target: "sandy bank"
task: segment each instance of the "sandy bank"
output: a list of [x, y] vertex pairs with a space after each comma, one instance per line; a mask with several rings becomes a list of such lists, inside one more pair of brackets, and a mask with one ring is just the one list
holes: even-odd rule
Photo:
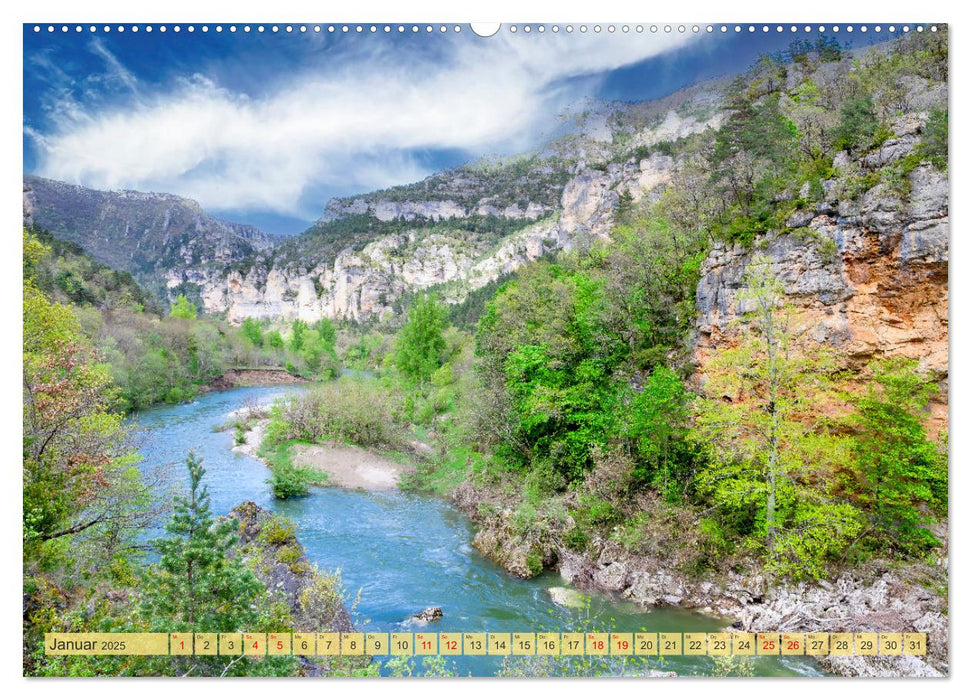
[[398, 463], [359, 447], [341, 444], [328, 443], [319, 445], [294, 445], [291, 449], [291, 460], [294, 466], [319, 470], [327, 473], [332, 483], [345, 488], [355, 488], [369, 490], [396, 490], [401, 475], [414, 471], [414, 467]]

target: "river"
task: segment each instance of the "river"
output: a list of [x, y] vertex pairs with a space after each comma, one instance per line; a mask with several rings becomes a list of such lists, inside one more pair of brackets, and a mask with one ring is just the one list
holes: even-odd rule
[[[658, 608], [646, 612], [624, 601], [594, 596], [582, 621], [578, 612], [553, 605], [547, 589], [564, 584], [556, 574], [548, 573], [527, 581], [516, 579], [472, 549], [473, 526], [463, 513], [441, 499], [398, 492], [365, 492], [319, 487], [304, 498], [281, 501], [274, 498], [266, 481], [269, 473], [257, 459], [232, 452], [233, 431], [215, 432], [230, 412], [251, 401], [267, 403], [294, 387], [252, 387], [205, 394], [191, 403], [150, 409], [135, 416], [143, 472], [160, 475], [165, 486], [178, 489], [187, 482], [183, 459], [191, 448], [203, 459], [213, 510], [222, 515], [246, 499], [292, 519], [298, 526], [297, 535], [311, 561], [323, 569], [340, 569], [351, 602], [360, 593], [353, 617], [359, 629], [373, 631], [410, 631], [405, 619], [431, 605], [443, 608], [444, 619], [425, 628], [429, 631], [532, 631], [581, 630], [592, 615], [604, 630], [631, 631], [717, 631], [725, 621], [676, 609]], [[821, 675], [817, 667], [808, 658], [755, 658], [755, 675]], [[710, 674], [713, 661], [706, 657], [673, 657], [653, 663], [651, 667], [686, 675]], [[493, 675], [500, 665], [498, 658], [454, 657], [448, 662], [459, 675]]]

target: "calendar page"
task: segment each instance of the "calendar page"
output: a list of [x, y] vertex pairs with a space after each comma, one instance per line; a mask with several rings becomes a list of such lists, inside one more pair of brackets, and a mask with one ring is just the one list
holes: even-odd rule
[[57, 677], [935, 677], [948, 676], [949, 43], [946, 23], [462, 23], [29, 23], [23, 24], [23, 675]]

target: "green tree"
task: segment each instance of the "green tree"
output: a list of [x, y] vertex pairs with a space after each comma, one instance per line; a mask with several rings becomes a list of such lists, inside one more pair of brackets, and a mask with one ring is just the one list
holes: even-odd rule
[[691, 229], [676, 223], [661, 213], [673, 204], [668, 194], [662, 196], [655, 210], [632, 212], [626, 223], [616, 226], [611, 233], [612, 242], [601, 251], [594, 251], [585, 267], [587, 272], [603, 277], [607, 299], [604, 305], [605, 325], [624, 338], [638, 367], [649, 370], [658, 365], [685, 358], [687, 335], [696, 315], [695, 294], [700, 276], [700, 267], [708, 248], [708, 241], [698, 225], [697, 216], [692, 215]]
[[487, 386], [479, 401], [484, 430], [512, 453], [508, 457], [537, 466], [545, 461], [569, 480], [581, 479], [591, 463], [591, 448], [604, 447], [617, 425], [622, 384], [612, 374], [629, 355], [629, 347], [623, 338], [621, 324], [616, 323], [603, 276], [571, 271], [560, 265], [541, 264], [524, 269], [520, 279], [506, 286], [488, 305], [477, 332], [477, 353], [480, 358], [479, 371]]
[[33, 275], [48, 249], [24, 231], [23, 332], [23, 531], [25, 559], [39, 555], [63, 542], [99, 541], [101, 554], [107, 558], [127, 544], [135, 529], [152, 515], [135, 465], [137, 458], [122, 416], [111, 409], [117, 397], [110, 374], [82, 333], [79, 322], [70, 307], [53, 302], [37, 288]]
[[624, 189], [618, 193], [618, 200], [614, 211], [617, 222], [626, 222], [632, 211], [634, 204], [633, 197], [629, 189]]
[[295, 319], [292, 324], [288, 347], [293, 352], [298, 353], [303, 349], [304, 339], [304, 334], [308, 329], [307, 323], [299, 319]]
[[840, 121], [834, 132], [834, 147], [840, 150], [858, 151], [868, 149], [872, 144], [879, 125], [872, 97], [868, 94], [849, 98], [843, 105], [840, 111]]
[[927, 437], [922, 420], [925, 407], [938, 388], [918, 372], [916, 361], [897, 358], [875, 364], [873, 381], [864, 396], [858, 399], [855, 420], [860, 432], [854, 449], [862, 481], [858, 492], [869, 509], [871, 522], [886, 539], [907, 551], [917, 553], [940, 542], [927, 528], [935, 521], [935, 516], [947, 510], [947, 459]]
[[928, 118], [920, 150], [922, 155], [928, 158], [935, 167], [942, 171], [946, 171], [948, 167], [948, 109], [933, 109]]
[[827, 470], [836, 469], [848, 459], [848, 446], [828, 417], [826, 408], [834, 403], [832, 376], [837, 372], [831, 352], [809, 342], [799, 344], [790, 310], [785, 309], [783, 290], [766, 256], [756, 255], [747, 270], [741, 300], [751, 311], [739, 345], [718, 355], [707, 367], [706, 397], [696, 401], [695, 440], [711, 447], [711, 461], [698, 475], [698, 490], [712, 499], [732, 525], [761, 539], [772, 569], [785, 575], [818, 577], [824, 574], [827, 560], [840, 552], [862, 528], [857, 510], [834, 496]]
[[627, 435], [634, 440], [639, 462], [634, 471], [634, 477], [659, 489], [670, 498], [676, 497], [680, 474], [676, 474], [679, 465], [691, 459], [684, 442], [687, 435], [689, 412], [689, 395], [685, 389], [684, 384], [674, 371], [664, 366], [659, 366], [654, 370], [641, 391], [632, 398], [628, 409]]
[[265, 339], [266, 344], [271, 348], [276, 349], [283, 349], [285, 345], [282, 336], [278, 330], [272, 330], [266, 334]]
[[771, 199], [768, 195], [778, 187], [774, 186], [793, 169], [795, 162], [793, 157], [798, 147], [796, 126], [779, 110], [779, 100], [773, 95], [758, 100], [748, 89], [736, 85], [734, 94], [729, 101], [730, 115], [717, 134], [714, 147], [712, 176], [715, 183], [736, 206], [742, 217], [764, 217], [770, 208]]
[[320, 332], [316, 330], [304, 330], [301, 334], [301, 349], [298, 353], [303, 360], [307, 371], [314, 375], [338, 376], [339, 372], [339, 367], [333, 345], [321, 336]]
[[445, 342], [443, 334], [447, 316], [445, 309], [438, 302], [434, 295], [423, 295], [418, 297], [409, 310], [407, 321], [399, 332], [396, 345], [396, 365], [401, 372], [412, 381], [423, 384], [442, 363], [441, 354], [445, 347]]
[[256, 319], [251, 317], [247, 317], [240, 326], [240, 334], [256, 347], [262, 347], [263, 343], [263, 334], [260, 322]]
[[169, 314], [171, 318], [191, 319], [195, 319], [197, 315], [197, 308], [195, 304], [190, 301], [184, 294], [179, 294], [172, 306]]
[[201, 485], [205, 471], [200, 461], [191, 451], [186, 461], [189, 477], [189, 495], [176, 497], [173, 515], [165, 527], [168, 537], [156, 539], [151, 543], [159, 554], [159, 561], [149, 568], [144, 580], [141, 613], [152, 628], [176, 631], [199, 631], [226, 632], [252, 629], [259, 619], [256, 600], [266, 589], [239, 558], [231, 556], [238, 543], [237, 523], [233, 520], [216, 521], [211, 511], [207, 486]]
[[316, 324], [316, 330], [319, 334], [320, 339], [326, 349], [334, 350], [336, 342], [336, 328], [333, 322], [327, 318], [321, 318]]

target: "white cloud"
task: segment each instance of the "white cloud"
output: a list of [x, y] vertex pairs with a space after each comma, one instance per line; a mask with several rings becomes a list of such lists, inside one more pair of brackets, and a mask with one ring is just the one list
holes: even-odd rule
[[489, 39], [466, 37], [452, 42], [445, 54], [434, 58], [394, 55], [378, 37], [358, 37], [358, 50], [320, 68], [281, 78], [279, 86], [257, 100], [233, 93], [201, 76], [193, 76], [152, 95], [101, 43], [91, 49], [104, 58], [110, 77], [126, 86], [132, 95], [120, 107], [84, 109], [76, 104], [58, 116], [48, 133], [31, 132], [39, 151], [40, 174], [97, 188], [126, 188], [172, 192], [195, 198], [214, 209], [246, 209], [298, 213], [302, 193], [309, 187], [358, 188], [362, 191], [416, 179], [426, 173], [405, 154], [409, 149], [462, 149], [471, 153], [528, 148], [550, 123], [550, 116], [581, 96], [560, 81], [632, 64], [688, 41], [682, 35], [554, 35], [510, 36], [503, 32]]
[[91, 43], [91, 48], [93, 52], [99, 56], [105, 61], [107, 68], [107, 75], [109, 79], [114, 80], [120, 83], [130, 90], [137, 92], [138, 82], [135, 76], [128, 70], [124, 66], [117, 58], [114, 54], [107, 49], [99, 38], [95, 37]]

